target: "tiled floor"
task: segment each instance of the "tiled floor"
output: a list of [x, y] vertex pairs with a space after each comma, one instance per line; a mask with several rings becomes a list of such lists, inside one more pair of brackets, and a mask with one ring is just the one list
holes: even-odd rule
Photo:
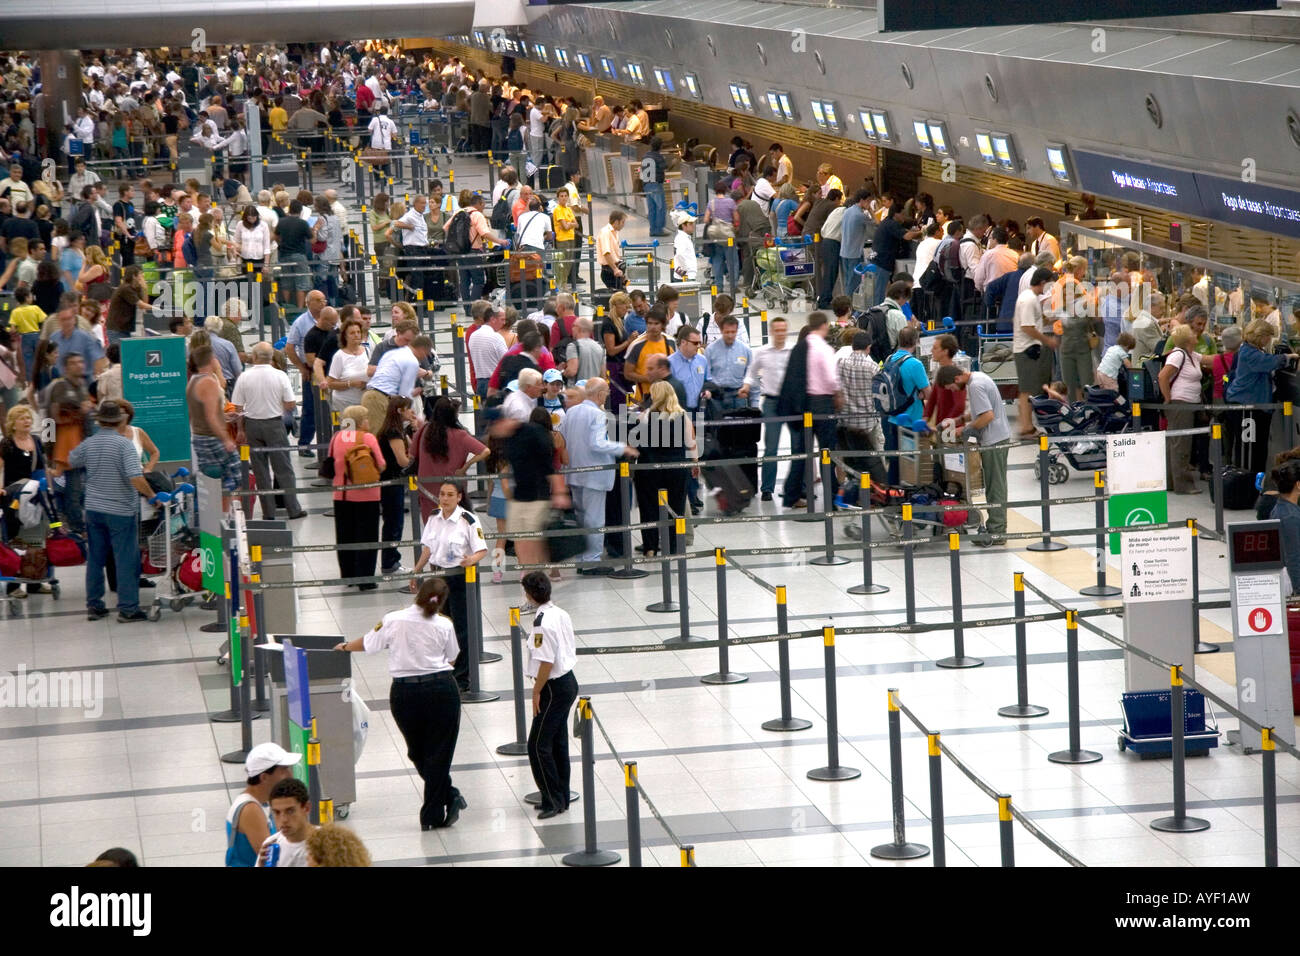
[[[953, 671], [932, 664], [952, 652], [950, 633], [841, 635], [836, 646], [840, 763], [863, 771], [857, 780], [820, 784], [806, 773], [827, 763], [823, 644], [815, 638], [789, 642], [794, 714], [814, 723], [796, 735], [764, 732], [760, 723], [779, 715], [776, 648], [771, 642], [732, 647], [729, 669], [749, 676], [748, 683], [709, 687], [698, 678], [719, 668], [713, 649], [582, 656], [576, 675], [621, 756], [638, 761], [641, 782], [678, 838], [695, 845], [698, 865], [930, 865], [930, 859], [898, 864], [873, 858], [870, 849], [892, 839], [885, 690], [890, 688], [973, 769], [1088, 865], [1262, 865], [1261, 759], [1224, 747], [1187, 765], [1189, 811], [1213, 823], [1206, 833], [1157, 834], [1148, 823], [1169, 811], [1172, 781], [1169, 761], [1144, 762], [1114, 749], [1124, 672], [1120, 653], [1095, 635], [1080, 633], [1082, 744], [1104, 754], [1101, 763], [1068, 768], [1045, 759], [1067, 743], [1063, 628], [1048, 622], [1028, 626], [1030, 699], [1052, 709], [1044, 719], [1016, 722], [997, 717], [996, 709], [1015, 700], [1014, 633], [1010, 627], [968, 629], [965, 653], [987, 661], [981, 668]], [[23, 616], [0, 622], [0, 669], [90, 670], [103, 676], [103, 712], [0, 708], [0, 865], [81, 865], [111, 844], [131, 848], [149, 865], [217, 866], [223, 861], [223, 813], [241, 786], [239, 769], [217, 759], [239, 745], [239, 725], [209, 723], [207, 714], [227, 706], [226, 671], [215, 664], [216, 639], [198, 629], [212, 617], [194, 608], [152, 624], [87, 623], [82, 612], [83, 581], [64, 573], [64, 599], [29, 598]], [[624, 776], [597, 733], [596, 788], [565, 816], [541, 823], [521, 798], [534, 788], [525, 758], [499, 756], [494, 747], [515, 737], [509, 661], [483, 666], [483, 684], [501, 699], [464, 707], [454, 775], [470, 806], [452, 830], [423, 834], [416, 825], [419, 785], [387, 709], [386, 660], [356, 656], [355, 681], [373, 710], [369, 742], [356, 767], [358, 797], [348, 819], [381, 865], [552, 866], [583, 844], [582, 807], [595, 806], [600, 844], [625, 852]], [[745, 557], [740, 563], [770, 584], [788, 586], [792, 629], [898, 624], [903, 621], [903, 568], [896, 549], [875, 550], [874, 577], [891, 591], [861, 598], [845, 592], [862, 579], [858, 555], [841, 535], [855, 563], [819, 568], [787, 555]], [[661, 594], [657, 570], [642, 580], [564, 577], [555, 599], [572, 614], [583, 647], [650, 644], [677, 634], [678, 618], [644, 611]], [[1074, 537], [1070, 551], [1043, 556], [1016, 549], [962, 552], [963, 604], [967, 621], [1008, 615], [1015, 569], [1062, 601], [1092, 607], [1074, 591], [1092, 571], [1090, 541]], [[948, 866], [999, 865], [997, 805], [946, 762], [943, 783]], [[406, 599], [392, 591], [365, 594], [324, 587], [298, 591], [300, 631], [355, 636]], [[701, 526], [694, 546], [742, 548], [809, 545], [821, 542], [822, 525], [783, 522]], [[912, 841], [931, 842], [925, 739], [904, 721], [903, 764], [906, 826]], [[729, 631], [734, 638], [776, 632], [772, 594], [734, 570], [727, 576]], [[916, 604], [922, 622], [951, 620], [947, 550], [931, 544], [918, 550]], [[1285, 755], [1278, 758], [1279, 839], [1285, 866], [1300, 858], [1300, 766]], [[692, 631], [716, 635], [715, 571], [709, 559], [690, 567]], [[487, 646], [508, 654], [507, 608], [521, 599], [516, 585], [483, 585]], [[643, 805], [644, 864], [679, 866], [679, 852]], [[1227, 569], [1221, 545], [1201, 538], [1201, 594], [1222, 599]], [[1017, 825], [1015, 854], [1020, 865], [1065, 865]], [[1011, 498], [1036, 498], [1029, 451], [1012, 454]], [[295, 568], [301, 579], [338, 574], [332, 553], [299, 554]], [[295, 528], [299, 544], [330, 544], [331, 522], [317, 513]], [[1052, 510], [1057, 529], [1092, 525], [1092, 506], [1074, 504]], [[1170, 499], [1177, 517], [1213, 518], [1207, 496]], [[1091, 476], [1073, 473], [1055, 497], [1089, 494]], [[486, 181], [473, 163], [457, 164], [457, 184]], [[1037, 508], [1015, 514], [1013, 527], [1036, 530]], [[1203, 666], [1198, 674], [1230, 699], [1234, 690]], [[1206, 611], [1205, 622], [1228, 628], [1227, 611]], [[774, 504], [754, 503], [749, 514], [780, 514]], [[268, 739], [268, 722], [257, 721], [253, 739]], [[625, 236], [645, 235], [643, 221], [634, 219]], [[1103, 628], [1121, 634], [1118, 618], [1101, 618]], [[318, 513], [327, 503], [317, 494], [308, 500]]]

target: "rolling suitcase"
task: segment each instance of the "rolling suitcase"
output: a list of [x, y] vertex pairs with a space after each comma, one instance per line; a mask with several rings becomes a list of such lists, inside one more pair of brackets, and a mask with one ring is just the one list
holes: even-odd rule
[[[718, 489], [715, 497], [718, 508], [726, 515], [738, 514], [746, 509], [755, 492], [755, 483], [745, 474], [745, 465], [733, 465], [711, 466], [705, 464], [702, 473], [706, 484], [712, 489]], [[719, 460], [727, 456], [716, 449], [711, 455], [706, 455], [706, 462], [711, 458]]]
[[537, 173], [537, 188], [545, 190], [557, 190], [565, 185], [567, 178], [562, 168], [558, 164], [540, 167]]

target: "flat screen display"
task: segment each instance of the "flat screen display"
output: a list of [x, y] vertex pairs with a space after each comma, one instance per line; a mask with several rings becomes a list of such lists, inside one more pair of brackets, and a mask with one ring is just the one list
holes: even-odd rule
[[1232, 568], [1237, 569], [1246, 567], [1281, 566], [1282, 556], [1279, 527], [1254, 527], [1231, 531]]

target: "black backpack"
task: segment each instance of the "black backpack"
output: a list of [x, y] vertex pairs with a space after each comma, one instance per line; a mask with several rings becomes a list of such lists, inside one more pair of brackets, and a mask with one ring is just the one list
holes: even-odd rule
[[471, 246], [470, 231], [470, 216], [468, 211], [462, 209], [453, 216], [445, 230], [445, 245], [446, 251], [452, 254], [462, 254], [470, 251]]
[[887, 309], [882, 305], [876, 305], [857, 316], [857, 324], [860, 329], [869, 333], [871, 337], [869, 352], [872, 359], [878, 363], [884, 362], [894, 350], [890, 347], [887, 322]]
[[512, 224], [512, 206], [515, 199], [518, 195], [518, 188], [509, 190], [494, 204], [490, 218], [490, 224], [493, 229], [498, 231], [507, 229]]

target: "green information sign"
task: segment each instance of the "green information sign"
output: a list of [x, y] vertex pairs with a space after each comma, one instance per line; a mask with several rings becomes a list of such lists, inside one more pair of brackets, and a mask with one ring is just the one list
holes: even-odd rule
[[123, 395], [136, 409], [135, 424], [144, 429], [155, 443], [164, 462], [187, 462], [191, 460], [190, 429], [185, 393], [187, 384], [185, 340], [180, 335], [146, 338], [125, 338], [121, 340], [122, 378]]
[[222, 492], [220, 479], [201, 474], [193, 476], [197, 491], [200, 539], [199, 552], [202, 563], [202, 585], [204, 589], [224, 599], [225, 576], [222, 549], [221, 527], [222, 515], [221, 506]]
[[[1136, 526], [1160, 524], [1168, 520], [1167, 492], [1163, 490], [1110, 495], [1108, 499], [1108, 522], [1110, 526]], [[1121, 553], [1120, 537], [1119, 533], [1111, 533], [1110, 538], [1110, 554], [1117, 555]]]

